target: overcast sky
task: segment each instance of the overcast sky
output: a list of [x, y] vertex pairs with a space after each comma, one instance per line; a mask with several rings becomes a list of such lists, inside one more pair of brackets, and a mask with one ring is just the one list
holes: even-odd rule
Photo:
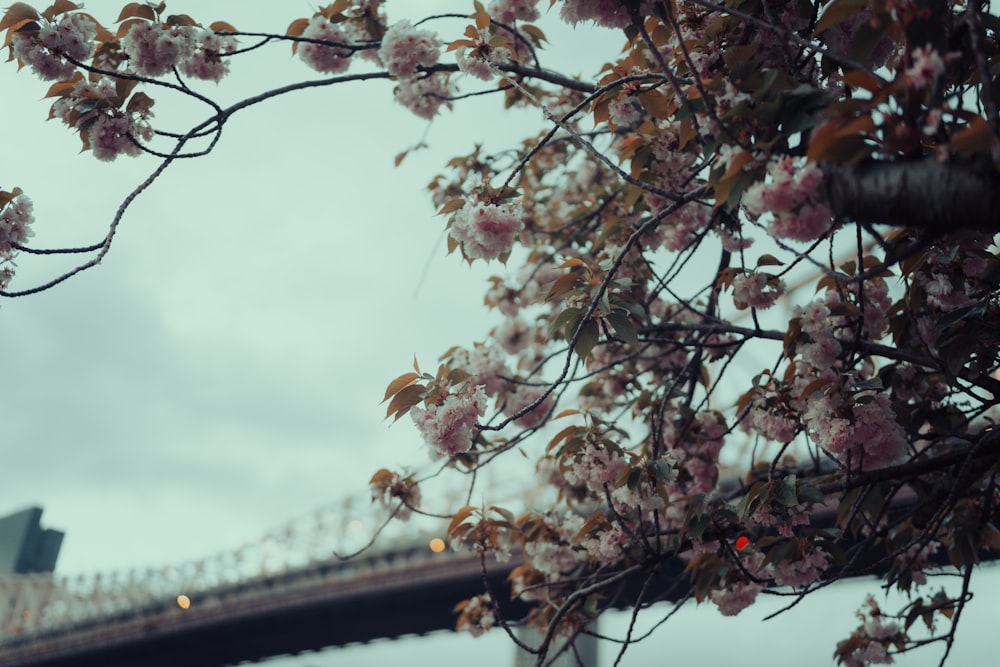
[[[350, 495], [365, 497], [369, 475], [379, 467], [424, 464], [427, 454], [408, 420], [388, 429], [378, 402], [388, 381], [408, 369], [415, 354], [427, 368], [449, 346], [483, 339], [492, 322], [481, 306], [485, 278], [503, 267], [466, 267], [457, 256], [445, 257], [442, 228], [424, 188], [450, 156], [469, 152], [476, 141], [495, 149], [515, 145], [540, 123], [537, 112], [496, 113], [494, 98], [471, 99], [430, 125], [393, 103], [388, 81], [300, 92], [234, 116], [213, 156], [174, 164], [128, 211], [105, 263], [44, 294], [0, 302], [0, 338], [5, 348], [0, 515], [33, 503], [45, 507], [44, 524], [67, 532], [57, 570], [74, 573], [167, 565], [236, 547], [297, 516]], [[0, 69], [4, 143], [0, 159], [0, 188], [22, 187], [35, 203], [35, 247], [71, 246], [99, 241], [123, 197], [155, 167], [153, 158], [121, 159], [109, 165], [80, 152], [77, 136], [47, 117], [46, 84], [6, 63]], [[862, 589], [847, 585], [836, 624], [826, 616], [833, 594], [794, 612], [802, 627], [795, 633], [773, 620], [762, 631], [756, 609], [734, 621], [706, 608], [674, 620], [653, 641], [651, 653], [636, 652], [632, 665], [685, 645], [700, 651], [721, 631], [747, 644], [742, 664], [827, 664], [835, 640], [854, 626]], [[317, 78], [283, 46], [274, 46], [236, 61], [230, 78], [200, 88], [225, 103], [291, 80]], [[278, 31], [313, 10], [306, 3], [173, 0], [168, 12], [190, 13], [201, 22], [226, 19], [241, 29]], [[351, 664], [387, 664], [393, 651], [430, 656], [463, 648], [511, 665], [506, 640], [496, 634], [487, 644], [451, 639], [410, 640], [352, 649]], [[553, 42], [571, 45], [545, 63], [573, 74], [591, 74], [617, 52], [618, 38], [600, 38], [558, 29], [548, 24]], [[182, 131], [202, 111], [151, 91], [160, 128]], [[24, 288], [53, 277], [66, 265], [63, 260], [22, 256], [12, 288]], [[405, 17], [393, 9], [468, 11], [472, 2], [389, 2], [390, 21]], [[122, 2], [92, 0], [86, 8], [107, 25], [116, 17]], [[394, 155], [424, 139], [432, 146], [393, 168]], [[320, 666], [334, 662], [324, 654], [288, 664]], [[778, 637], [789, 660], [772, 654]], [[770, 654], [758, 663], [754, 650]]]

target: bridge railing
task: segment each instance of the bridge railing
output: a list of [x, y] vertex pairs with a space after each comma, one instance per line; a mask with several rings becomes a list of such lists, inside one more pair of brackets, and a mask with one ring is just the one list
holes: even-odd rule
[[[199, 607], [220, 603], [262, 579], [305, 574], [318, 568], [345, 577], [385, 565], [401, 555], [411, 558], [423, 550], [430, 554], [428, 543], [431, 537], [444, 537], [445, 520], [414, 516], [409, 522], [387, 521], [389, 512], [371, 503], [368, 497], [353, 496], [294, 519], [269, 532], [260, 539], [202, 559], [157, 568], [64, 576], [48, 573], [0, 577], [0, 643], [25, 639], [116, 618], [161, 614], [168, 608], [182, 609], [197, 597]], [[376, 541], [360, 555], [347, 559], [341, 558], [368, 545], [375, 531], [381, 531]], [[445, 498], [446, 502], [462, 504], [460, 497]]]

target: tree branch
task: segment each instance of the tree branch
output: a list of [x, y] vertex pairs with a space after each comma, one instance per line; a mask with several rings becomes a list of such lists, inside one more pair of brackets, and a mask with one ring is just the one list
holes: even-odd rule
[[834, 214], [841, 220], [918, 228], [938, 235], [960, 230], [1000, 232], [1000, 175], [988, 160], [981, 158], [966, 159], [954, 158], [942, 163], [935, 156], [917, 160], [865, 161], [858, 164], [823, 164], [829, 197]]

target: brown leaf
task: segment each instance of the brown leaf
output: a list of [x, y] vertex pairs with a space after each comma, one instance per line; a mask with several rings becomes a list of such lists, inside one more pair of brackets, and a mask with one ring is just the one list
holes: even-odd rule
[[446, 534], [450, 537], [454, 536], [456, 529], [476, 510], [475, 506], [467, 505], [458, 510], [454, 515], [447, 529]]
[[976, 116], [951, 138], [948, 144], [948, 150], [952, 153], [982, 153], [989, 152], [996, 140], [990, 127], [986, 120], [980, 116]]
[[217, 21], [209, 24], [209, 29], [215, 32], [238, 32], [238, 30], [231, 24], [227, 22], [221, 21]]
[[397, 421], [410, 411], [409, 410], [421, 401], [426, 388], [422, 385], [418, 384], [414, 384], [401, 389], [394, 397], [387, 408], [386, 419], [391, 415], [395, 415], [393, 421]]
[[381, 402], [384, 402], [396, 394], [404, 388], [416, 382], [419, 377], [418, 373], [414, 372], [407, 372], [393, 380], [387, 387], [384, 398]]
[[462, 208], [465, 204], [465, 200], [462, 198], [455, 198], [445, 203], [438, 212], [437, 215], [442, 215], [456, 211]]
[[133, 18], [143, 18], [152, 21], [156, 21], [156, 15], [153, 8], [144, 3], [137, 2], [133, 2], [126, 5], [122, 10], [115, 22], [121, 22], [126, 19]]
[[60, 14], [79, 9], [79, 6], [68, 0], [57, 0], [54, 4], [45, 10], [43, 14], [50, 21]]
[[0, 20], [0, 30], [8, 29], [17, 24], [39, 19], [40, 17], [36, 10], [25, 3], [18, 2], [12, 5], [8, 8], [2, 20]]
[[167, 17], [166, 24], [172, 26], [183, 26], [190, 27], [199, 25], [193, 18], [185, 14], [181, 14], [177, 15], [171, 15]]
[[293, 21], [288, 27], [285, 34], [288, 36], [297, 37], [301, 36], [310, 23], [309, 19], [305, 18], [300, 18]]

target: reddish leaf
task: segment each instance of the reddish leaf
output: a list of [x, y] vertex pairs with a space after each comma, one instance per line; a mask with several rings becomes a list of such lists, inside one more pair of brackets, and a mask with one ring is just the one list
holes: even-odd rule
[[217, 21], [209, 24], [209, 29], [215, 32], [238, 32], [238, 30], [231, 24], [227, 22], [221, 21]]
[[476, 509], [474, 506], [468, 505], [458, 510], [454, 515], [447, 529], [446, 533], [449, 537], [454, 536], [457, 528], [468, 518], [469, 518]]
[[77, 82], [83, 79], [82, 73], [76, 72], [71, 80], [59, 82], [52, 84], [44, 97], [46, 98], [53, 97], [64, 97], [71, 93]]
[[382, 402], [384, 402], [404, 388], [414, 383], [419, 377], [418, 373], [414, 372], [408, 372], [396, 378], [388, 385]]
[[438, 212], [438, 215], [442, 215], [456, 211], [462, 208], [465, 204], [465, 200], [462, 198], [456, 198], [445, 203]]
[[950, 153], [982, 153], [989, 152], [996, 141], [992, 130], [986, 120], [980, 116], [976, 116], [962, 129], [953, 136], [947, 145]]
[[50, 21], [60, 14], [79, 9], [79, 6], [68, 0], [57, 0], [54, 4], [48, 8], [43, 12], [43, 16]]
[[185, 14], [181, 14], [177, 15], [171, 15], [167, 17], [166, 24], [172, 26], [183, 26], [190, 27], [199, 25], [193, 18]]
[[310, 20], [306, 18], [300, 18], [293, 21], [288, 27], [285, 34], [288, 36], [296, 37], [301, 36], [309, 24]]
[[536, 45], [539, 45], [543, 42], [548, 41], [542, 30], [533, 25], [528, 24], [520, 26], [520, 30], [527, 34], [532, 38]]
[[151, 107], [155, 104], [155, 100], [142, 92], [138, 92], [133, 95], [127, 106], [127, 111], [144, 115], [148, 113]]
[[768, 254], [764, 254], [757, 260], [756, 265], [757, 267], [766, 266], [783, 266], [784, 264], [782, 261], [772, 255]]
[[574, 273], [567, 273], [557, 279], [551, 287], [545, 298], [545, 303], [556, 299], [570, 291], [575, 289], [580, 279], [578, 275]]
[[392, 483], [392, 482], [397, 475], [390, 470], [383, 468], [374, 473], [368, 484], [380, 487], [385, 487]]
[[156, 15], [153, 8], [144, 3], [137, 2], [133, 2], [126, 5], [122, 10], [118, 18], [115, 22], [121, 22], [126, 19], [133, 18], [143, 18], [152, 21], [156, 21]]
[[385, 419], [388, 419], [390, 415], [394, 415], [393, 422], [397, 421], [409, 412], [410, 409], [416, 405], [422, 400], [425, 389], [424, 385], [414, 384], [404, 388], [397, 393], [388, 406]]
[[8, 29], [17, 24], [33, 21], [39, 19], [40, 17], [36, 10], [27, 4], [18, 2], [12, 5], [8, 8], [2, 20], [0, 20], [0, 30]]

